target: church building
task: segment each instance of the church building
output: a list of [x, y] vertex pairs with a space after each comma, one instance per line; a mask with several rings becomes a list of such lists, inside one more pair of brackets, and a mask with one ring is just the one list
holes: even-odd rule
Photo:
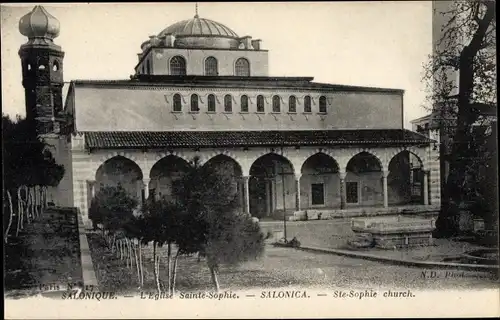
[[404, 129], [403, 116], [403, 90], [343, 85], [313, 82], [313, 77], [278, 77], [269, 75], [268, 52], [260, 39], [239, 35], [223, 24], [198, 16], [171, 24], [141, 44], [134, 76], [121, 80], [75, 80], [70, 82], [67, 94], [63, 93], [63, 50], [53, 41], [59, 33], [59, 22], [41, 6], [37, 6], [20, 20], [19, 29], [29, 40], [19, 51], [23, 69], [23, 82], [26, 92], [27, 116], [37, 119], [39, 133], [54, 146], [54, 157], [67, 168], [65, 176], [52, 195], [57, 205], [77, 207], [86, 221], [91, 198], [104, 186], [120, 184], [141, 202], [149, 198], [170, 197], [173, 182], [181, 175], [188, 162], [197, 156], [203, 164], [211, 164], [233, 173], [235, 193], [240, 197], [242, 210], [260, 219], [282, 219], [283, 214], [292, 217], [321, 212], [323, 218], [358, 214], [400, 212], [410, 209], [417, 213], [432, 210], [440, 205], [440, 180], [438, 153], [433, 140], [419, 133]]

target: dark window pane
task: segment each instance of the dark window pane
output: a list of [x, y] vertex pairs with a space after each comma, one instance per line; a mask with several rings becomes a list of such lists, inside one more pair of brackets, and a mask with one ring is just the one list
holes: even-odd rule
[[182, 105], [181, 96], [179, 94], [175, 94], [173, 98], [173, 111], [177, 112], [182, 111]]
[[170, 64], [170, 71], [171, 75], [186, 75], [186, 62], [184, 58], [180, 56], [176, 56], [171, 59]]
[[248, 60], [243, 58], [240, 58], [236, 61], [235, 66], [235, 75], [238, 76], [250, 76], [250, 65]]
[[232, 99], [231, 95], [226, 95], [224, 98], [224, 111], [227, 112], [232, 112]]
[[248, 112], [248, 97], [245, 95], [244, 94], [241, 98], [241, 112]]
[[260, 94], [257, 98], [257, 112], [263, 112], [265, 111], [264, 102], [264, 97], [261, 95]]
[[321, 184], [311, 184], [311, 197], [312, 205], [324, 205], [324, 184], [319, 183]]
[[304, 112], [309, 113], [312, 111], [311, 106], [311, 98], [310, 96], [306, 96], [304, 99]]
[[294, 96], [290, 96], [289, 99], [289, 112], [294, 113], [296, 112], [296, 97]]
[[218, 62], [216, 58], [212, 57], [208, 57], [205, 61], [205, 75], [211, 76], [215, 76], [218, 75]]
[[272, 100], [273, 106], [273, 112], [280, 112], [280, 97], [278, 96], [273, 96], [273, 102]]
[[208, 112], [215, 112], [216, 110], [216, 100], [214, 95], [212, 94], [211, 93], [208, 97]]
[[359, 198], [358, 191], [358, 183], [356, 182], [346, 182], [346, 202], [349, 203], [358, 203], [358, 196]]
[[199, 111], [198, 96], [196, 94], [192, 94], [194, 95], [191, 95], [191, 111], [193, 112], [197, 112]]
[[319, 112], [322, 113], [326, 113], [327, 111], [326, 101], [326, 97], [325, 96], [321, 96], [319, 100]]

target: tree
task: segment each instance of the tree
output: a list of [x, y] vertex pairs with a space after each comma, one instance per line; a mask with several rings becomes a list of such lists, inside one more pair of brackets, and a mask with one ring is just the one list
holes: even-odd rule
[[[449, 1], [450, 9], [441, 13], [446, 20], [430, 63], [426, 67], [424, 79], [429, 81], [432, 88], [430, 95], [434, 112], [438, 117], [442, 146], [441, 155], [449, 161], [449, 175], [442, 194], [442, 208], [437, 223], [437, 228], [442, 235], [453, 235], [459, 231], [457, 215], [459, 206], [469, 201], [478, 201], [482, 179], [488, 177], [491, 173], [481, 174], [479, 168], [490, 161], [495, 155], [495, 151], [485, 147], [488, 140], [487, 131], [481, 132], [472, 128], [488, 120], [487, 114], [496, 114], [496, 25], [495, 2], [485, 0]], [[458, 84], [451, 75], [458, 71]]]
[[221, 264], [236, 264], [245, 260], [259, 257], [264, 251], [264, 237], [258, 224], [253, 221], [250, 215], [241, 212], [234, 182], [234, 176], [229, 170], [221, 169], [209, 164], [202, 166], [196, 157], [191, 163], [187, 171], [175, 185], [173, 191], [178, 205], [182, 208], [179, 220], [183, 227], [179, 229], [177, 243], [180, 253], [201, 253], [207, 257], [207, 265], [210, 270], [212, 281], [215, 289], [219, 291], [218, 272]]

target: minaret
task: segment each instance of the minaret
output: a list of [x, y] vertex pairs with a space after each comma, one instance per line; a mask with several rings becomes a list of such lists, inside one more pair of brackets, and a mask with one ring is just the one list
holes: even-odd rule
[[19, 22], [19, 32], [28, 38], [28, 42], [21, 46], [19, 52], [22, 65], [22, 82], [25, 89], [26, 117], [29, 121], [34, 121], [37, 135], [44, 135], [58, 133], [63, 120], [62, 116], [63, 104], [62, 98], [63, 76], [63, 63], [64, 53], [58, 45], [54, 44], [53, 39], [59, 35], [60, 27], [59, 21], [41, 6], [35, 6], [32, 11], [21, 18]]

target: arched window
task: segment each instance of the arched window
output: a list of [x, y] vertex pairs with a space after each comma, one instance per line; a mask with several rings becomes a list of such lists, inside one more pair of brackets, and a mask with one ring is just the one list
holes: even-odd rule
[[250, 65], [248, 60], [244, 58], [240, 58], [236, 61], [235, 66], [235, 75], [238, 76], [250, 76]]
[[289, 99], [289, 112], [291, 113], [295, 113], [296, 111], [296, 97], [294, 96], [290, 96]]
[[53, 71], [56, 72], [59, 70], [59, 64], [57, 60], [54, 60], [53, 65]]
[[217, 76], [218, 74], [218, 62], [216, 58], [214, 57], [208, 57], [205, 61], [205, 75], [210, 76]]
[[182, 103], [180, 94], [175, 94], [173, 97], [173, 111], [176, 112], [181, 112], [182, 110]]
[[224, 100], [224, 111], [227, 112], [232, 112], [232, 96], [230, 95], [225, 95]]
[[305, 96], [304, 99], [304, 112], [306, 113], [310, 113], [312, 112], [311, 105], [311, 97], [309, 96]]
[[273, 108], [273, 112], [280, 112], [280, 104], [281, 100], [279, 96], [275, 95], [276, 96], [273, 96], [272, 102]]
[[248, 112], [248, 97], [246, 95], [242, 95], [241, 98], [241, 112]]
[[170, 74], [173, 75], [186, 75], [186, 62], [184, 58], [180, 56], [174, 56], [170, 61]]
[[212, 94], [210, 94], [207, 99], [208, 107], [208, 112], [215, 112], [216, 110], [216, 100], [214, 95]]
[[257, 112], [265, 112], [265, 110], [264, 97], [262, 95], [258, 95], [257, 98]]
[[199, 106], [198, 99], [198, 95], [194, 94], [192, 94], [191, 97], [191, 112], [199, 112]]
[[326, 113], [327, 111], [327, 103], [326, 98], [325, 96], [321, 96], [319, 99], [319, 112], [322, 113]]

